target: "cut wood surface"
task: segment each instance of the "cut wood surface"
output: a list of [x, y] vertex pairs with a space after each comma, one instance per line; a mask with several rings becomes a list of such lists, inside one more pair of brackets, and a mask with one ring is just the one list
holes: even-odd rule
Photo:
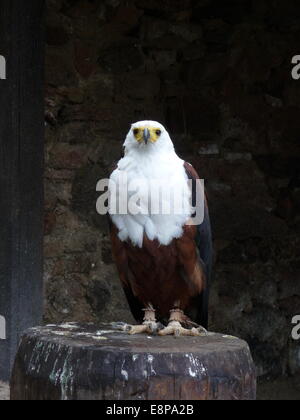
[[256, 396], [256, 380], [255, 369], [249, 348], [246, 342], [234, 337], [211, 333], [205, 337], [164, 337], [141, 335], [131, 336], [125, 332], [117, 331], [111, 324], [93, 325], [81, 325], [72, 323], [58, 326], [55, 325], [30, 329], [24, 335], [17, 355], [11, 383], [11, 399], [16, 400], [254, 400]]

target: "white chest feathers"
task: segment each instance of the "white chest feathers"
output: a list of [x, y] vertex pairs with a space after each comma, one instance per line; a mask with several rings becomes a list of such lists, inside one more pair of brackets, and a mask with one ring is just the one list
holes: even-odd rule
[[173, 239], [178, 238], [182, 235], [184, 226], [190, 218], [193, 213], [191, 202], [191, 192], [184, 166], [184, 162], [176, 155], [175, 150], [164, 153], [143, 153], [133, 150], [120, 160], [117, 169], [111, 174], [109, 190], [109, 211], [112, 221], [119, 230], [119, 238], [123, 241], [131, 241], [135, 246], [142, 247], [144, 234], [151, 240], [157, 239], [161, 245], [169, 245]]

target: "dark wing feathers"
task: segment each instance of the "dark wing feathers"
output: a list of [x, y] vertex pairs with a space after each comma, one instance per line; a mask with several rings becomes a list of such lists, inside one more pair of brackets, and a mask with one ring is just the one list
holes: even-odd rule
[[[211, 280], [213, 257], [213, 253], [212, 236], [210, 219], [207, 201], [205, 198], [204, 219], [202, 224], [197, 227], [197, 232], [196, 241], [199, 252], [199, 256], [203, 264], [206, 276], [206, 284], [202, 293], [194, 299], [192, 311], [193, 314], [192, 319], [199, 324], [206, 328], [208, 327], [208, 307], [210, 286]], [[192, 195], [193, 207], [196, 203], [196, 180], [200, 178], [193, 166], [188, 163], [185, 163], [185, 169], [188, 177], [192, 182]]]

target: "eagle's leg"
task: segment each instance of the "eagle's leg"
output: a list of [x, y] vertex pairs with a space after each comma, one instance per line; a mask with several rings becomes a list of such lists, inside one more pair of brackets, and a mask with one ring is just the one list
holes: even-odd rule
[[149, 334], [153, 334], [157, 332], [159, 328], [159, 325], [156, 320], [156, 314], [155, 316], [156, 311], [150, 304], [144, 311], [145, 315], [144, 316], [144, 321], [142, 325], [132, 326], [130, 326], [129, 334], [133, 335], [136, 334], [141, 334], [145, 333]]
[[167, 327], [159, 331], [158, 334], [162, 336], [172, 335], [179, 336], [199, 336], [206, 335], [207, 331], [202, 327], [198, 326], [197, 328], [195, 327], [188, 329], [185, 328], [181, 325], [187, 323], [187, 318], [182, 310], [178, 309], [171, 310], [170, 316], [169, 323]]

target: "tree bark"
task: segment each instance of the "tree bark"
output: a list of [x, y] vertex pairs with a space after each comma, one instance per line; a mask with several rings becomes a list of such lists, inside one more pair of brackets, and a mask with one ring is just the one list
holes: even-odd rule
[[52, 326], [28, 330], [23, 337], [16, 360], [11, 385], [11, 400], [256, 400], [256, 380], [255, 369], [247, 343], [239, 339], [218, 334], [212, 334], [207, 337], [149, 337], [145, 335], [131, 336], [123, 332], [114, 331], [111, 325], [102, 325], [97, 328], [93, 326], [72, 325]]

